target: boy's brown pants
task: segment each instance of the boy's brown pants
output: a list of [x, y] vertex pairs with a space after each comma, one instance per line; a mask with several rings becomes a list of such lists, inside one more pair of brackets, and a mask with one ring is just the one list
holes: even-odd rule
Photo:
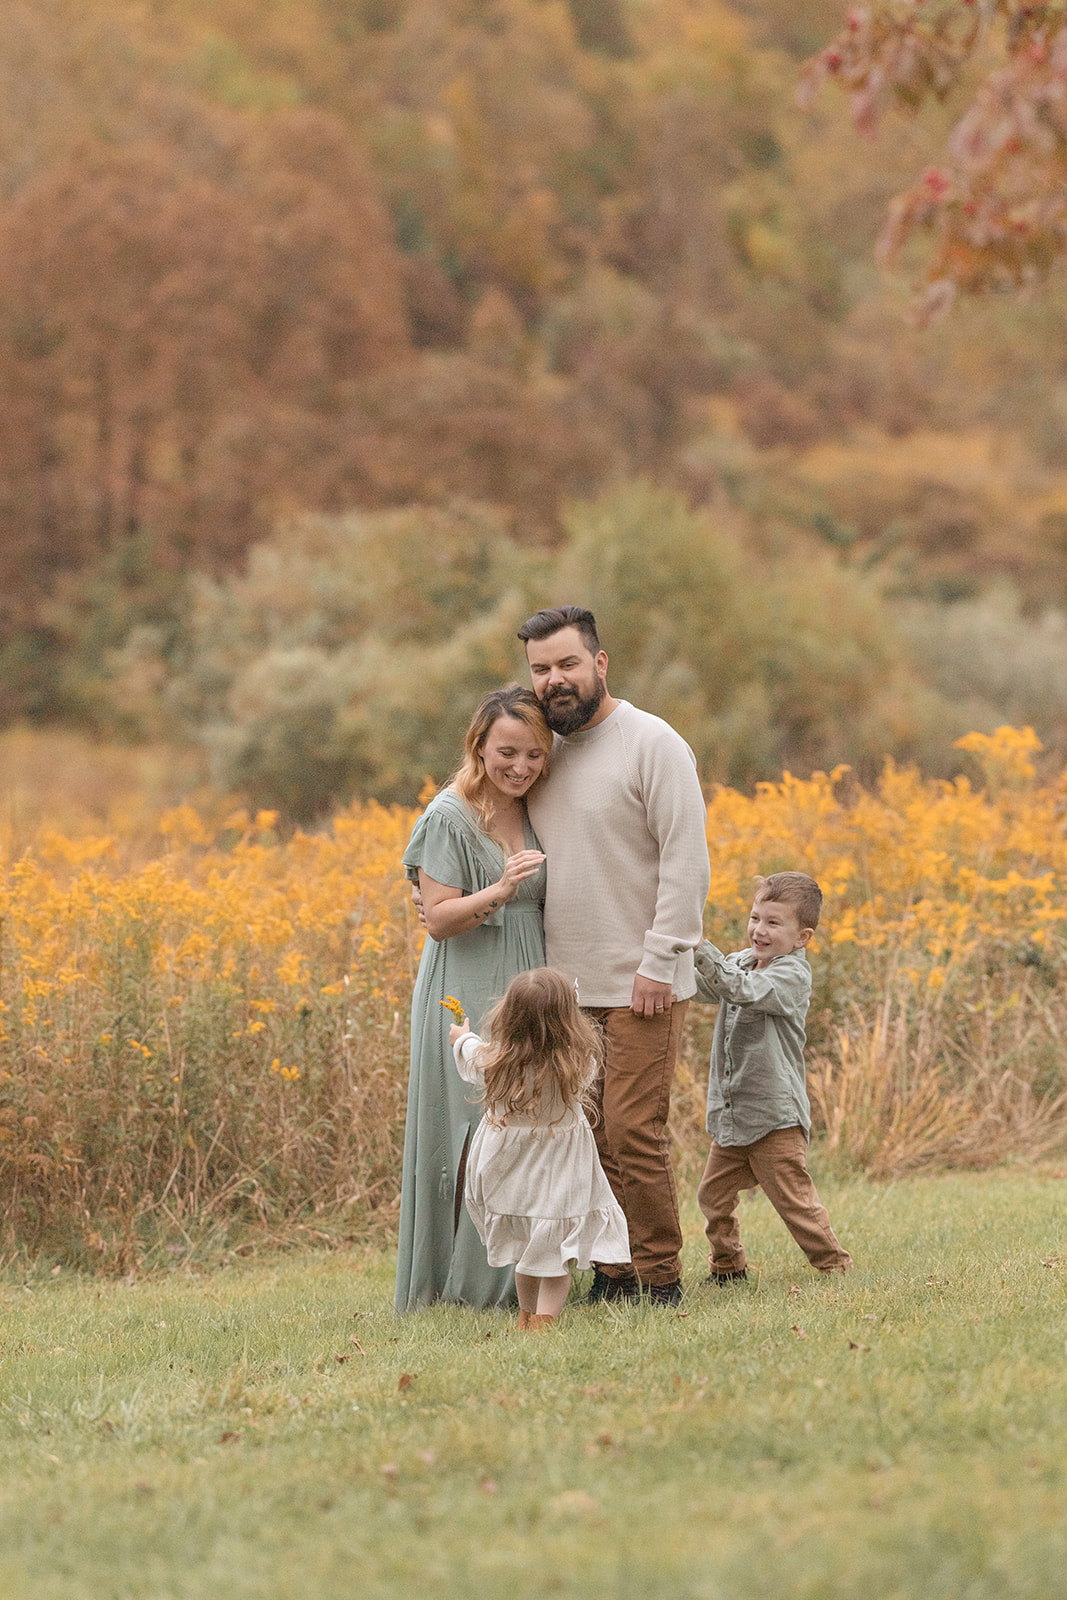
[[711, 1247], [710, 1264], [712, 1273], [723, 1274], [744, 1270], [747, 1258], [741, 1243], [737, 1213], [739, 1192], [759, 1184], [814, 1268], [824, 1272], [845, 1271], [853, 1264], [850, 1256], [839, 1244], [806, 1166], [807, 1140], [801, 1126], [775, 1130], [748, 1146], [723, 1147], [713, 1142], [698, 1194], [698, 1202], [706, 1220], [706, 1232]]

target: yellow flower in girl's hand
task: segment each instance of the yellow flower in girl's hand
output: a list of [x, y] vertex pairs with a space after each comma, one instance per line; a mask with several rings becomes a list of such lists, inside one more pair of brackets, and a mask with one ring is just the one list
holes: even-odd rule
[[451, 1012], [458, 1024], [462, 1024], [465, 1014], [463, 1006], [455, 996], [448, 995], [439, 1003]]

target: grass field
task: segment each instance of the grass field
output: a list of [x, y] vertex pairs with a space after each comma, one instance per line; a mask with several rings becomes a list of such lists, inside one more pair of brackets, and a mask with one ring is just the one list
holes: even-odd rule
[[683, 1312], [573, 1308], [553, 1333], [523, 1337], [504, 1315], [440, 1308], [400, 1320], [391, 1313], [391, 1258], [356, 1252], [276, 1256], [128, 1282], [74, 1276], [47, 1263], [0, 1283], [0, 1595], [5, 1600], [265, 1600], [411, 1596], [673, 1596], [709, 1600], [995, 1600], [1060, 1596], [1067, 1587], [1067, 1183], [1052, 1169], [871, 1184], [821, 1182], [833, 1221], [858, 1264], [846, 1280], [815, 1279], [762, 1197], [742, 1212], [755, 1273], [751, 1284], [724, 1291], [699, 1287], [704, 1264], [697, 1216], [689, 1215]]

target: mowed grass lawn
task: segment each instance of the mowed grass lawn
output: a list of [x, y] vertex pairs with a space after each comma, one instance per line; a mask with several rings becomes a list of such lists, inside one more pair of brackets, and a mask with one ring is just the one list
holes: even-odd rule
[[1053, 1169], [873, 1184], [822, 1181], [832, 1218], [858, 1265], [844, 1281], [813, 1276], [762, 1197], [742, 1210], [747, 1242], [759, 1270], [750, 1285], [722, 1291], [698, 1286], [705, 1267], [698, 1216], [688, 1215], [687, 1298], [682, 1310], [574, 1308], [551, 1334], [521, 1337], [507, 1316], [442, 1307], [399, 1320], [391, 1312], [391, 1258], [353, 1253], [287, 1255], [124, 1283], [52, 1274], [48, 1264], [2, 1282], [0, 1597], [9, 1600], [151, 1600], [264, 1597], [670, 1596], [709, 1600], [997, 1600], [1067, 1594], [1067, 1180]]

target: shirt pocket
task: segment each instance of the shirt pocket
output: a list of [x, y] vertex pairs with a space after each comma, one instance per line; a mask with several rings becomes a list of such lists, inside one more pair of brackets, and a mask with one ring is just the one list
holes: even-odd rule
[[728, 1039], [731, 1051], [745, 1053], [760, 1046], [764, 1040], [768, 1019], [766, 1014], [751, 1007], [737, 1007], [731, 1023]]

